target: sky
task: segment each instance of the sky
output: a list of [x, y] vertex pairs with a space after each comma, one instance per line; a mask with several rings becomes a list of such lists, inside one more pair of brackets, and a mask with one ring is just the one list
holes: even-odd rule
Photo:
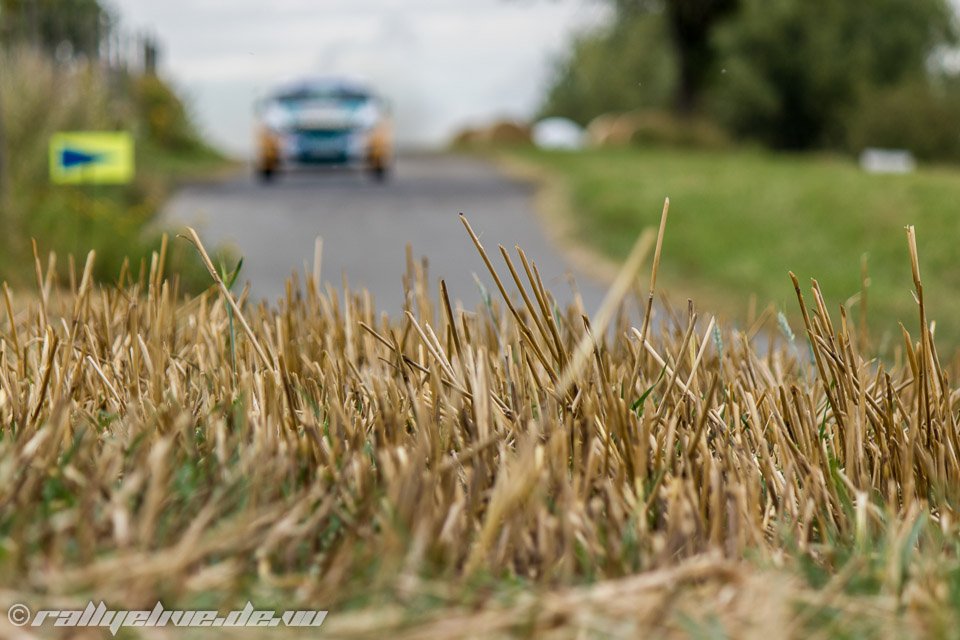
[[502, 117], [526, 118], [534, 112], [554, 70], [554, 64], [575, 34], [602, 23], [607, 16], [601, 0], [110, 0], [126, 33], [147, 32], [158, 36], [162, 47], [161, 72], [184, 93], [207, 139], [228, 153], [248, 158], [253, 148], [253, 104], [278, 83], [311, 74], [346, 75], [366, 80], [392, 102], [398, 144], [408, 147], [442, 146], [459, 127]]

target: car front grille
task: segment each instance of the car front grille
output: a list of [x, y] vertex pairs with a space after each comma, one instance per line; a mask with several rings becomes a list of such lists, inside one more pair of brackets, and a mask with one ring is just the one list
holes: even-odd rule
[[299, 129], [294, 134], [294, 154], [301, 162], [314, 162], [345, 161], [350, 154], [351, 142], [353, 132], [348, 129]]

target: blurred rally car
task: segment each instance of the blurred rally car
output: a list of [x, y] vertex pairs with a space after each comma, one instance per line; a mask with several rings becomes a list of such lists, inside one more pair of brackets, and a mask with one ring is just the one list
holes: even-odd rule
[[280, 87], [258, 105], [257, 172], [263, 180], [271, 180], [282, 168], [309, 165], [337, 165], [363, 168], [380, 181], [387, 177], [392, 161], [392, 126], [385, 102], [362, 84], [346, 79], [316, 78], [303, 80]]

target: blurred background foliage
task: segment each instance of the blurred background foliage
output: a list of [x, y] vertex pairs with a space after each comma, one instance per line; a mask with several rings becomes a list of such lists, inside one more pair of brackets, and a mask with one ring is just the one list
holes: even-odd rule
[[[100, 280], [116, 280], [124, 260], [129, 259], [134, 277], [160, 244], [160, 231], [150, 225], [174, 182], [180, 177], [223, 166], [223, 158], [203, 142], [183, 101], [166, 81], [156, 75], [157, 47], [148, 37], [122, 41], [116, 21], [97, 0], [0, 0], [0, 193], [0, 278], [20, 285], [30, 280], [33, 270], [31, 239], [37, 239], [42, 258], [50, 250], [60, 255], [62, 267], [70, 253], [81, 263], [90, 248], [97, 250], [96, 275]], [[71, 130], [129, 131], [136, 138], [136, 180], [124, 186], [62, 186], [49, 183], [48, 146], [52, 133]], [[204, 273], [193, 256], [177, 243], [172, 243], [171, 268], [180, 273], [185, 289], [196, 289], [205, 283]]]
[[607, 29], [582, 35], [575, 40], [566, 58], [558, 61], [556, 75], [542, 110], [544, 115], [567, 117], [584, 125], [602, 114], [637, 109], [663, 108], [670, 103], [676, 83], [676, 63], [666, 26], [659, 15], [642, 14], [618, 19]]
[[143, 133], [145, 139], [165, 150], [173, 152], [200, 153], [209, 151], [196, 129], [184, 104], [170, 85], [154, 74], [142, 74], [129, 77], [129, 92], [136, 113], [142, 117]]
[[554, 79], [541, 110], [541, 116], [565, 116], [585, 125], [602, 114], [632, 110], [659, 110], [679, 119], [710, 120], [727, 130], [735, 139], [759, 143], [774, 149], [859, 151], [866, 146], [894, 146], [910, 148], [921, 159], [960, 160], [960, 135], [956, 107], [960, 100], [960, 84], [946, 61], [947, 51], [958, 43], [958, 27], [949, 0], [875, 0], [865, 3], [824, 0], [609, 0], [614, 16], [610, 26], [581, 35], [564, 58], [558, 60]]
[[99, 57], [102, 42], [111, 31], [111, 16], [98, 0], [0, 0], [0, 37], [6, 48], [24, 46], [41, 51], [50, 56], [55, 56], [59, 53], [61, 59], [72, 56], [94, 59]]

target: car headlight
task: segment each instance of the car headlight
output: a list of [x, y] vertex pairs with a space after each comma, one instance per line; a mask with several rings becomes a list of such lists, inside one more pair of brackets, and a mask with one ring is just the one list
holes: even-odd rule
[[377, 108], [372, 103], [368, 102], [356, 110], [353, 120], [355, 128], [365, 131], [369, 131], [376, 127], [380, 118]]
[[263, 113], [262, 120], [263, 124], [268, 128], [278, 133], [282, 133], [290, 129], [293, 123], [292, 116], [288, 110], [274, 103], [268, 106]]

